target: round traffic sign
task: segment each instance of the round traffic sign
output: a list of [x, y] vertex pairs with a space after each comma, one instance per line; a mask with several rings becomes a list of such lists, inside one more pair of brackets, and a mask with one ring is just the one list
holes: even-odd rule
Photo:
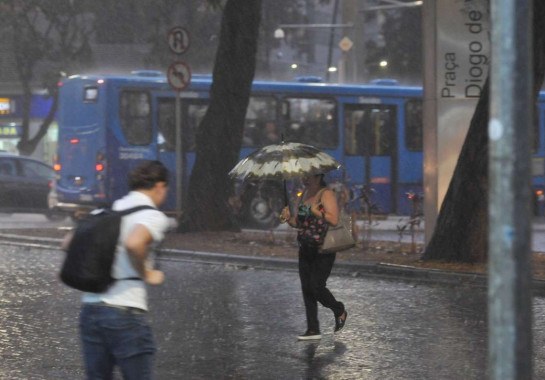
[[172, 52], [176, 54], [183, 54], [189, 47], [190, 42], [189, 33], [185, 28], [177, 26], [169, 30], [167, 37], [169, 47]]
[[171, 64], [168, 68], [167, 73], [167, 78], [170, 85], [176, 90], [180, 91], [184, 89], [189, 85], [191, 78], [191, 71], [189, 65], [182, 61], [176, 61]]

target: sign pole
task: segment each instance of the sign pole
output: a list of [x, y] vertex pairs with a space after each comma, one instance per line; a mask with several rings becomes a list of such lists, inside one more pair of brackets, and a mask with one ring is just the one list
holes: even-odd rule
[[[175, 102], [175, 155], [176, 153], [175, 162], [176, 167], [175, 172], [176, 202], [175, 211], [178, 222], [182, 216], [183, 196], [183, 188], [184, 184], [183, 177], [185, 171], [183, 167], [184, 163], [182, 137], [182, 117], [181, 92], [190, 84], [191, 78], [191, 71], [189, 65], [182, 61], [176, 60], [167, 68], [167, 80], [171, 87], [176, 91]], [[169, 30], [167, 37], [168, 46], [172, 53], [179, 55], [183, 54], [189, 48], [190, 42], [189, 32], [184, 27], [176, 26]]]
[[182, 120], [181, 103], [181, 91], [176, 91], [175, 104], [175, 119], [176, 141], [176, 216], [177, 220], [180, 220], [182, 213], [182, 190], [183, 182], [182, 177], [183, 173], [182, 168], [183, 161], [182, 142]]
[[515, 380], [531, 379], [533, 374], [532, 335], [531, 228], [532, 215], [531, 206], [531, 148], [531, 140], [535, 102], [533, 98], [533, 59], [532, 40], [533, 0], [496, 0], [491, 2], [492, 26], [492, 47], [490, 94], [490, 118], [488, 128], [490, 148], [489, 159], [490, 176], [489, 181], [489, 228], [488, 327], [488, 357], [490, 379]]

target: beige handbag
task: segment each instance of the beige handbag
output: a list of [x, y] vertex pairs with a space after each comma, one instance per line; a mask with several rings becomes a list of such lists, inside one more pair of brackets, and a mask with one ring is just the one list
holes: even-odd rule
[[334, 226], [330, 225], [324, 238], [324, 241], [319, 251], [321, 253], [333, 253], [349, 249], [355, 246], [356, 243], [352, 235], [351, 226], [352, 226], [351, 217], [342, 212], [340, 213], [338, 225]]

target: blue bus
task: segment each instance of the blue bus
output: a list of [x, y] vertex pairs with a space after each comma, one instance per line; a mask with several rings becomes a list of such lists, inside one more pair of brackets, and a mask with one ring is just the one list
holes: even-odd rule
[[[365, 185], [374, 189], [374, 201], [383, 214], [409, 215], [412, 204], [405, 194], [422, 192], [423, 172], [422, 87], [401, 86], [390, 80], [376, 81], [365, 85], [331, 84], [312, 81], [276, 82], [255, 80], [245, 119], [241, 159], [260, 147], [285, 140], [309, 144], [321, 148], [342, 163], [341, 180], [348, 185]], [[176, 178], [175, 92], [171, 89], [164, 75], [151, 71], [141, 71], [126, 75], [79, 75], [68, 78], [60, 84], [58, 120], [59, 129], [57, 158], [54, 166], [57, 172], [56, 189], [59, 209], [72, 210], [108, 205], [127, 191], [125, 175], [139, 160], [158, 159], [167, 165], [173, 178], [172, 183], [185, 187], [195, 160], [195, 133], [208, 107], [211, 76], [194, 75], [189, 87], [181, 93], [183, 170], [181, 179]], [[273, 198], [281, 197], [280, 184], [266, 183], [243, 188], [242, 216], [247, 224], [266, 228], [277, 221], [278, 203]], [[536, 189], [543, 189], [544, 145], [539, 142], [534, 149], [541, 171], [534, 181]], [[177, 192], [172, 189], [163, 208], [166, 213], [175, 212]], [[540, 117], [539, 135], [543, 136], [544, 117]], [[540, 116], [544, 116], [545, 106], [540, 102]]]

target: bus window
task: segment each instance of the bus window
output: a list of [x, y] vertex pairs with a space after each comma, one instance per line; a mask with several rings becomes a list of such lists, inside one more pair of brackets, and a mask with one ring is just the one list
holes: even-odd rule
[[187, 110], [187, 119], [186, 124], [184, 130], [185, 134], [184, 139], [184, 150], [189, 151], [195, 151], [196, 139], [196, 134], [199, 127], [205, 115], [208, 108], [208, 104], [198, 103], [193, 103], [188, 105]]
[[150, 97], [148, 93], [141, 91], [124, 91], [121, 93], [120, 106], [120, 114], [122, 131], [129, 144], [134, 145], [149, 145], [152, 141], [152, 135]]
[[158, 143], [160, 150], [169, 151], [175, 151], [176, 140], [175, 129], [175, 101], [171, 98], [160, 98], [158, 101], [158, 113], [157, 117], [159, 137], [158, 138]]
[[367, 106], [358, 106], [358, 108], [353, 110], [347, 109], [345, 113], [345, 154], [350, 155], [388, 156], [391, 155], [394, 148], [395, 118], [395, 112], [390, 108], [371, 105]]
[[364, 143], [363, 132], [363, 118], [366, 111], [360, 110], [353, 110], [349, 111], [348, 108], [345, 112], [345, 153], [349, 155], [363, 155], [364, 150], [363, 141]]
[[423, 149], [423, 122], [422, 101], [419, 99], [409, 99], [405, 105], [405, 143], [407, 150], [415, 152], [421, 152]]
[[[160, 149], [164, 151], [170, 151], [172, 152], [176, 150], [175, 108], [175, 100], [172, 98], [160, 98], [158, 101], [158, 113], [157, 117], [158, 125], [158, 144]], [[183, 145], [182, 149], [185, 151], [195, 151], [195, 133], [202, 120], [207, 109], [208, 105], [203, 103], [185, 103], [185, 100], [182, 105], [183, 129], [182, 140], [183, 138]]]
[[267, 145], [279, 143], [281, 139], [276, 123], [276, 100], [272, 97], [257, 97], [251, 96], [249, 102], [245, 119], [242, 147], [259, 147]]
[[338, 132], [336, 126], [336, 109], [334, 101], [329, 99], [289, 98], [284, 106], [285, 130], [286, 141], [303, 143], [315, 146], [319, 148], [336, 148], [338, 144]]

